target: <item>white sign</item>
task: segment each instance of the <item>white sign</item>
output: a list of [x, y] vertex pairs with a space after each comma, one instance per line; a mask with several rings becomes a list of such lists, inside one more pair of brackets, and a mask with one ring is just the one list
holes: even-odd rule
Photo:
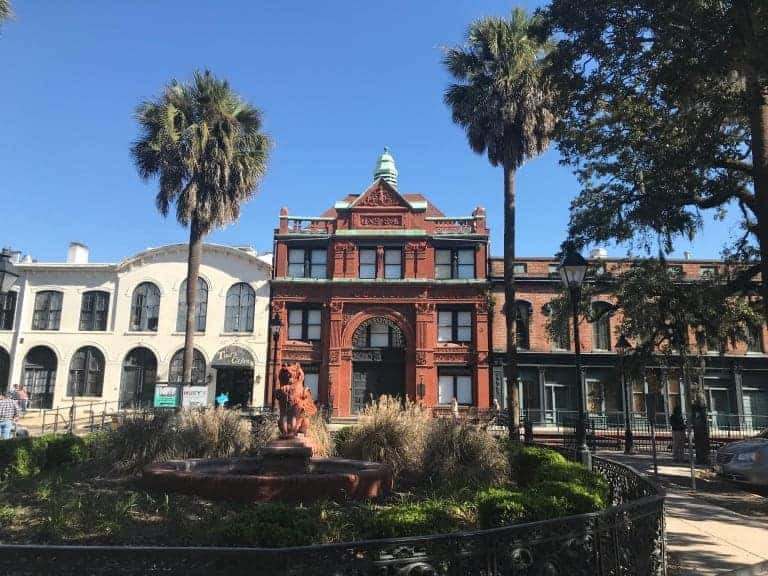
[[205, 386], [181, 386], [182, 394], [182, 408], [188, 408], [203, 407], [208, 404], [208, 388]]

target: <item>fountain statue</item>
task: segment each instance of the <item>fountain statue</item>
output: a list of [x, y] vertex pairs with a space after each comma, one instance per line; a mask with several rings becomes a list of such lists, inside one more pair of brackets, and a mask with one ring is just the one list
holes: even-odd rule
[[275, 392], [275, 397], [279, 405], [280, 414], [278, 422], [281, 438], [286, 439], [296, 438], [300, 434], [306, 436], [309, 425], [309, 418], [316, 413], [317, 409], [312, 398], [311, 390], [304, 385], [304, 373], [298, 362], [291, 365], [283, 364], [278, 376], [279, 387]]
[[274, 392], [279, 408], [278, 425], [280, 436], [261, 449], [258, 457], [214, 459], [193, 459], [154, 463], [144, 468], [143, 479], [147, 485], [158, 489], [185, 492], [212, 498], [224, 498], [253, 502], [281, 500], [309, 503], [320, 498], [343, 500], [359, 498], [376, 498], [387, 494], [392, 490], [393, 480], [391, 469], [386, 464], [328, 457], [313, 457], [312, 439], [308, 435], [310, 419], [317, 411], [310, 389], [304, 385], [304, 372], [298, 363], [283, 365], [278, 375], [279, 388]]

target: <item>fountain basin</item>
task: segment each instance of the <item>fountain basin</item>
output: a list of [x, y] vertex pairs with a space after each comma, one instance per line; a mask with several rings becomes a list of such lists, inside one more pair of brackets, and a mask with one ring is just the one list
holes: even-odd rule
[[382, 497], [392, 491], [393, 477], [390, 468], [386, 464], [338, 458], [311, 458], [303, 471], [283, 473], [265, 466], [262, 457], [252, 458], [202, 459], [174, 460], [150, 465], [143, 469], [142, 483], [152, 489], [193, 494], [211, 499], [228, 499], [246, 502], [263, 502], [282, 501], [310, 503], [319, 499], [344, 500]]

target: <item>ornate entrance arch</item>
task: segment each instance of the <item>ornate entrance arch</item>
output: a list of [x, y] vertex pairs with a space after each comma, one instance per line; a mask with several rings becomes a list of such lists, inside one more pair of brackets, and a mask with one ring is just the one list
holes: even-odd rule
[[349, 369], [351, 373], [350, 392], [350, 408], [352, 413], [359, 413], [366, 404], [383, 395], [405, 397], [407, 388], [406, 382], [408, 358], [405, 333], [400, 323], [403, 319], [391, 312], [377, 311], [370, 311], [351, 333], [349, 354], [343, 355], [351, 360]]

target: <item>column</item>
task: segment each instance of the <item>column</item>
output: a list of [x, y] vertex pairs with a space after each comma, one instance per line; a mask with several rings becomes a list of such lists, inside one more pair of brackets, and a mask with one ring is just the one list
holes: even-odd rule
[[546, 423], [546, 381], [545, 368], [539, 365], [538, 370], [538, 379], [540, 402], [540, 417], [539, 419], [541, 423]]
[[415, 305], [416, 316], [415, 337], [415, 378], [414, 382], [415, 390], [406, 392], [416, 400], [422, 400], [418, 396], [418, 385], [422, 380], [425, 388], [423, 402], [425, 406], [435, 406], [438, 401], [438, 389], [436, 369], [434, 365], [434, 347], [436, 339], [435, 305], [428, 302], [420, 302]]
[[486, 409], [490, 407], [490, 400], [488, 354], [488, 302], [485, 300], [475, 304], [474, 332], [476, 376], [476, 389], [477, 393], [476, 404], [479, 409]]
[[331, 301], [329, 308], [329, 322], [330, 328], [327, 363], [327, 379], [325, 383], [325, 389], [318, 392], [322, 403], [325, 403], [332, 407], [332, 415], [338, 412], [339, 401], [342, 395], [342, 391], [338, 389], [339, 379], [336, 374], [339, 372], [341, 349], [341, 336], [343, 325], [343, 302]]
[[742, 368], [740, 364], [734, 362], [733, 369], [733, 375], [735, 391], [739, 429], [741, 429], [744, 419], [744, 408], [743, 391], [742, 372]]

